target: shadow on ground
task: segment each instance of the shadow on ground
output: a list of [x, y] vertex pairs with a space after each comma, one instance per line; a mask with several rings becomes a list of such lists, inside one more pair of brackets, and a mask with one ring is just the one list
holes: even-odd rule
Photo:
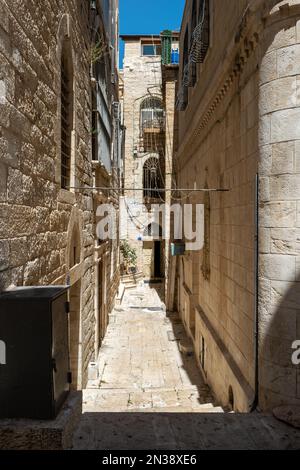
[[194, 450], [233, 449], [239, 450], [272, 449], [300, 449], [300, 432], [295, 429], [277, 421], [271, 416], [257, 414], [187, 413], [165, 413], [161, 412], [153, 413], [142, 412], [124, 413], [84, 413], [82, 424], [74, 438], [74, 449], [113, 450], [181, 450], [185, 449]]

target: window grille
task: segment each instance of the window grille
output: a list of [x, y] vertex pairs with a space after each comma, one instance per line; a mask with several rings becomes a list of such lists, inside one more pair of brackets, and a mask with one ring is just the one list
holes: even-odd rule
[[210, 27], [210, 9], [209, 0], [201, 0], [199, 10], [198, 24], [193, 30], [193, 39], [191, 47], [191, 51], [192, 61], [195, 63], [203, 63], [207, 53], [209, 47]]
[[143, 173], [143, 186], [144, 190], [143, 192], [144, 198], [156, 199], [163, 198], [165, 194], [161, 191], [158, 191], [158, 189], [162, 189], [163, 185], [162, 176], [162, 172], [159, 159], [154, 157], [150, 157], [144, 164]]
[[97, 100], [96, 93], [94, 90], [92, 98], [92, 160], [97, 161], [98, 161], [98, 143], [99, 129], [97, 105]]
[[177, 102], [177, 109], [182, 110], [186, 108], [188, 100], [188, 86], [194, 86], [197, 77], [196, 72], [196, 63], [203, 63], [209, 47], [210, 33], [210, 7], [209, 0], [200, 0], [198, 15], [198, 23], [196, 27], [194, 27], [195, 23], [196, 7], [194, 2], [193, 11], [191, 21], [191, 25], [192, 31], [190, 40], [189, 42], [188, 27], [187, 27], [184, 39], [184, 45], [182, 69], [182, 82], [178, 93]]
[[178, 110], [182, 111], [186, 108], [188, 101], [188, 95], [189, 75], [190, 65], [188, 52], [189, 46], [189, 31], [188, 25], [185, 32], [183, 50], [182, 73], [182, 83], [178, 93], [177, 101], [176, 105]]
[[144, 100], [141, 105], [141, 129], [150, 128], [162, 128], [164, 123], [164, 113], [162, 101], [158, 98], [154, 97], [151, 97]]
[[72, 80], [69, 71], [69, 65], [67, 56], [65, 50], [62, 55], [61, 64], [61, 187], [67, 190], [70, 186], [71, 152], [71, 144], [72, 120]]
[[[198, 18], [197, 15], [197, 0], [193, 0], [192, 14], [191, 23], [191, 31], [194, 32], [197, 25]], [[196, 61], [191, 63], [190, 78], [190, 86], [194, 86], [197, 80], [197, 65]], [[190, 50], [194, 49], [193, 48], [194, 37], [192, 33], [190, 39]]]

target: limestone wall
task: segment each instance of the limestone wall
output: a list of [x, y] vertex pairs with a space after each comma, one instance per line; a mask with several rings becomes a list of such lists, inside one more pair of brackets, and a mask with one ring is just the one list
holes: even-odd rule
[[[297, 70], [299, 5], [294, 1], [292, 7], [281, 10], [268, 8], [257, 2], [226, 2], [215, 0], [211, 5], [211, 45], [204, 63], [198, 66], [198, 81], [194, 88], [189, 87], [189, 103], [185, 111], [179, 113], [179, 149], [176, 161], [179, 169], [179, 183], [180, 187], [217, 188], [230, 189], [223, 193], [212, 193], [206, 197], [200, 194], [192, 195], [186, 201], [206, 204], [206, 231], [209, 235], [204, 251], [187, 253], [180, 264], [179, 303], [182, 317], [186, 316], [183, 305], [187, 292], [191, 299], [190, 308], [195, 319], [195, 330], [189, 332], [194, 341], [197, 360], [201, 363], [203, 340], [205, 352], [204, 374], [222, 404], [229, 404], [232, 390], [235, 410], [248, 411], [255, 397], [255, 324], [257, 312], [259, 316], [260, 357], [259, 362], [259, 405], [266, 409], [281, 403], [297, 402], [300, 396], [296, 386], [297, 369], [291, 363], [291, 344], [296, 339], [297, 325], [297, 304], [294, 299], [297, 288], [297, 207], [299, 195], [297, 152], [298, 124], [298, 83]], [[259, 175], [259, 290], [256, 292], [256, 213], [256, 174]], [[256, 294], [260, 298], [258, 313], [256, 309]], [[187, 13], [183, 23], [183, 32], [189, 18]], [[245, 12], [249, 3], [251, 8]]]
[[[142, 203], [143, 205], [143, 192], [139, 189], [143, 188], [143, 163], [151, 156], [159, 156], [155, 154], [140, 152], [140, 106], [143, 100], [151, 95], [162, 97], [161, 84], [162, 80], [161, 73], [161, 57], [157, 56], [141, 56], [141, 43], [140, 39], [125, 39], [125, 52], [123, 78], [124, 78], [124, 124], [126, 128], [124, 172], [124, 186], [131, 189], [125, 191], [125, 196], [136, 202], [136, 215], [140, 209], [140, 215], [133, 216], [134, 223], [130, 230], [129, 237], [129, 244], [136, 249], [138, 257], [137, 266], [139, 271], [142, 271], [147, 278], [152, 271], [151, 265], [153, 261], [153, 257], [149, 250], [143, 256], [143, 242], [137, 240], [138, 236], [143, 234], [144, 230], [143, 223], [139, 223], [143, 220]], [[137, 188], [136, 190], [130, 188]]]
[[263, 56], [260, 73], [259, 97], [260, 131], [259, 135], [260, 153], [259, 167], [260, 171], [259, 218], [260, 235], [259, 286], [260, 292], [259, 305], [260, 327], [260, 401], [263, 407], [270, 407], [283, 403], [300, 403], [299, 368], [291, 362], [292, 342], [300, 338], [300, 268], [299, 259], [300, 221], [299, 217], [300, 199], [300, 106], [299, 96], [300, 86], [300, 2], [287, 2], [292, 6], [280, 14], [278, 7], [273, 10], [262, 38]]
[[[12, 3], [0, 0], [0, 290], [13, 285], [38, 285], [75, 283], [81, 279], [80, 315], [82, 342], [82, 386], [87, 382], [87, 364], [95, 358], [94, 340], [95, 332], [94, 291], [94, 245], [95, 233], [92, 191], [60, 190], [60, 63], [61, 41], [65, 36], [69, 37], [73, 57], [74, 79], [74, 149], [72, 159], [72, 183], [92, 186], [91, 145], [91, 105], [89, 31], [86, 2], [66, 0], [35, 2], [31, 0], [17, 0]], [[75, 246], [80, 255], [76, 267], [72, 261]]]

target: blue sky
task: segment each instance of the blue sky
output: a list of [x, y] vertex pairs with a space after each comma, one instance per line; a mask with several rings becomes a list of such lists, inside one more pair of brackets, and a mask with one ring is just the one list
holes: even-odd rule
[[[120, 0], [120, 34], [157, 34], [165, 29], [178, 30], [180, 29], [181, 22], [185, 0]], [[121, 49], [120, 68], [122, 65], [123, 53], [124, 49], [121, 41]]]

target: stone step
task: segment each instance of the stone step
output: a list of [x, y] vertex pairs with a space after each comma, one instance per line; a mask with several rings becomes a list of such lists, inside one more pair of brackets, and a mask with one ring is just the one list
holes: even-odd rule
[[165, 397], [161, 397], [161, 403], [160, 405], [158, 396], [153, 402], [151, 396], [147, 395], [135, 396], [135, 393], [115, 393], [117, 392], [103, 393], [99, 394], [95, 389], [89, 389], [84, 395], [83, 400], [85, 411], [91, 410], [96, 411], [100, 411], [137, 412], [142, 412], [179, 413], [225, 413], [224, 409], [219, 406], [215, 406], [211, 403], [201, 404], [197, 404], [193, 401], [182, 400], [180, 399], [172, 404], [168, 403], [168, 399]]
[[139, 408], [129, 410], [132, 411], [141, 411], [150, 412], [171, 413], [220, 413], [224, 414], [224, 410], [220, 407], [209, 407], [205, 408], [197, 407], [191, 408], [186, 406], [186, 407], [179, 405], [178, 406], [168, 407], [163, 407], [143, 408]]
[[123, 275], [121, 278], [121, 282], [124, 283], [129, 280], [142, 280], [144, 276], [143, 277], [143, 273], [140, 272], [135, 274], [131, 274]]
[[136, 285], [134, 284], [129, 284], [125, 285], [125, 287], [126, 290], [131, 290], [136, 288]]
[[219, 413], [224, 413], [224, 412], [223, 408], [219, 406], [215, 406], [211, 403], [206, 403], [208, 404], [199, 404], [199, 406], [195, 407], [195, 410], [198, 410], [199, 412], [203, 412], [212, 413], [210, 412]]
[[134, 285], [136, 288], [136, 283], [131, 279], [127, 279], [129, 280], [125, 280], [122, 282], [125, 288], [129, 285]]
[[192, 341], [188, 338], [183, 338], [185, 339], [180, 339], [179, 344], [179, 348], [180, 352], [186, 355], [193, 355], [194, 353], [194, 346]]

